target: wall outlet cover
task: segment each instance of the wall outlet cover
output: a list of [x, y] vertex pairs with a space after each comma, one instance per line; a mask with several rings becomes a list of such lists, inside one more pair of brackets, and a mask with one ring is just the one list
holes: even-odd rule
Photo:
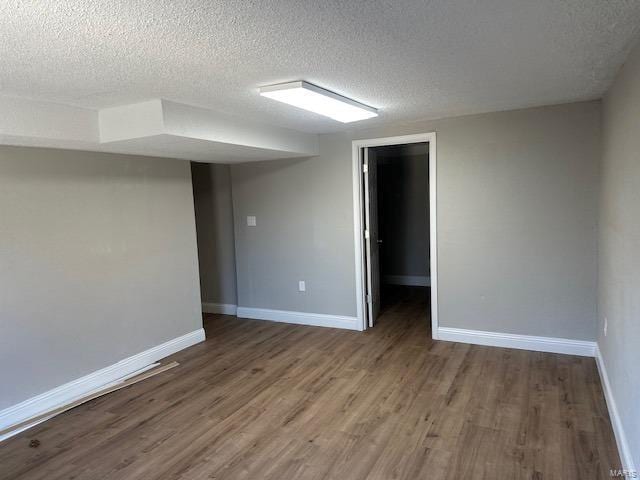
[[247, 216], [247, 226], [250, 226], [255, 227], [256, 225], [256, 216]]

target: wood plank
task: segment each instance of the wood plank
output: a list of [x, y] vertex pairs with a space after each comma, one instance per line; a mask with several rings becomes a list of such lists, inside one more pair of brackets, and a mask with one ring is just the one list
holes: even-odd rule
[[[397, 289], [397, 301], [386, 306], [375, 329], [359, 332], [247, 320], [220, 315], [205, 315], [206, 341], [171, 357], [181, 364], [172, 370], [90, 401], [0, 443], [0, 479], [117, 479], [140, 480], [152, 478], [197, 479], [363, 479], [474, 478], [605, 479], [609, 468], [619, 468], [619, 460], [594, 359], [431, 341], [426, 297], [422, 288]], [[40, 439], [39, 448], [28, 448], [32, 438]]]
[[82, 397], [69, 403], [55, 408], [38, 415], [28, 418], [23, 421], [8, 427], [0, 431], [0, 436], [7, 434], [22, 428], [56, 416], [92, 400], [134, 384], [175, 367], [179, 364], [175, 361], [168, 364], [158, 366], [104, 388], [98, 390]]

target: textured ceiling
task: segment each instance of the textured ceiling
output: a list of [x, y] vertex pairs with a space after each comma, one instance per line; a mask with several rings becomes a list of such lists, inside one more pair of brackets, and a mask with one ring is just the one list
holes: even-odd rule
[[599, 98], [609, 85], [640, 28], [640, 0], [413, 0], [403, 1], [311, 0], [196, 1], [144, 0], [77, 1], [71, 0], [3, 0], [0, 5], [0, 95], [18, 96], [96, 109], [159, 97], [309, 132], [330, 132], [349, 127], [257, 96], [258, 85], [304, 79], [381, 109], [380, 117], [357, 124], [363, 126]]

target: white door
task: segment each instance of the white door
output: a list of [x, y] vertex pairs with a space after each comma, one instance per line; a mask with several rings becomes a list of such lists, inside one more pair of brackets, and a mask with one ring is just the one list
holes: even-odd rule
[[380, 306], [380, 284], [379, 251], [378, 224], [377, 183], [377, 162], [374, 151], [367, 148], [363, 148], [363, 159], [364, 184], [365, 210], [365, 230], [364, 235], [366, 248], [367, 294], [367, 310], [368, 326], [372, 328], [379, 314]]

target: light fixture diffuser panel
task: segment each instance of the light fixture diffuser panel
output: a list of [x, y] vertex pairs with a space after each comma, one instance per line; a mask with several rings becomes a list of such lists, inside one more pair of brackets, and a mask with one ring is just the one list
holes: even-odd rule
[[348, 123], [378, 116], [376, 109], [303, 81], [286, 83], [259, 88], [261, 95], [293, 106], [323, 115], [344, 123]]

